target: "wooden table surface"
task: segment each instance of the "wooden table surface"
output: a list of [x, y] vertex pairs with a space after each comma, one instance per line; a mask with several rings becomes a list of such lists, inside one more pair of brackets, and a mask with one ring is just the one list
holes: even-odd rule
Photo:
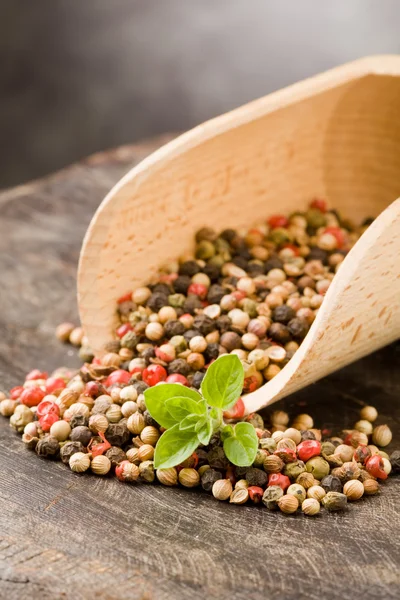
[[[344, 513], [322, 514], [315, 519], [271, 513], [264, 507], [242, 507], [216, 502], [211, 496], [194, 491], [142, 485], [123, 485], [118, 480], [75, 475], [64, 464], [45, 461], [26, 449], [5, 418], [0, 417], [0, 599], [102, 599], [191, 600], [209, 599], [268, 600], [306, 599], [311, 600], [395, 599], [400, 597], [400, 513], [399, 508], [400, 478], [390, 478], [379, 497], [365, 499], [349, 507]], [[96, 206], [121, 175], [164, 140], [157, 139], [144, 144], [96, 155], [53, 176], [0, 193], [0, 390], [20, 383], [25, 373], [34, 367], [50, 371], [59, 365], [78, 366], [77, 353], [54, 340], [54, 328], [61, 320], [77, 320], [75, 293], [76, 268], [82, 237]], [[400, 447], [400, 346], [399, 342], [344, 369], [281, 403], [287, 410], [297, 405], [317, 416], [317, 425], [335, 427], [354, 424], [362, 401], [377, 406], [381, 420], [394, 428], [395, 440], [391, 447]]]

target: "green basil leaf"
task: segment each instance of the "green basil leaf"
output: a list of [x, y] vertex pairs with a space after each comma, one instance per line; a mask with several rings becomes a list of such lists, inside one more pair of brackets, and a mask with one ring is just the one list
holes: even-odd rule
[[213, 407], [221, 408], [225, 410], [233, 406], [240, 396], [242, 392], [244, 379], [244, 370], [239, 358], [235, 355], [222, 355], [208, 367], [207, 372], [201, 384], [201, 392], [209, 405]]
[[204, 415], [206, 412], [206, 404], [202, 399], [198, 402], [194, 401], [193, 399], [181, 396], [179, 396], [166, 400], [165, 405], [170, 415], [174, 418], [176, 422], [180, 422], [188, 416], [193, 414], [198, 415]]
[[178, 465], [189, 457], [198, 448], [199, 442], [196, 432], [190, 431], [180, 431], [178, 423], [162, 434], [156, 445], [154, 459], [154, 465], [156, 469], [161, 468], [170, 468]]
[[225, 439], [223, 443], [223, 447], [226, 455], [230, 462], [238, 466], [250, 466], [254, 461], [257, 453], [258, 445], [258, 439], [254, 428], [250, 423], [240, 422], [233, 427], [233, 432], [224, 428], [224, 433]]
[[195, 431], [196, 433], [196, 428], [197, 424], [203, 419], [199, 415], [195, 415], [191, 414], [193, 415], [189, 415], [182, 420], [179, 424], [179, 429], [182, 431], [188, 430]]
[[221, 431], [220, 436], [222, 441], [223, 441], [228, 438], [234, 436], [234, 429], [232, 425], [226, 425]]
[[197, 432], [198, 438], [200, 443], [204, 445], [208, 445], [209, 442], [213, 432], [212, 423], [211, 419], [207, 418], [205, 422], [202, 426]]
[[172, 383], [162, 383], [147, 389], [144, 392], [146, 407], [152, 417], [158, 424], [167, 429], [173, 426], [178, 422], [168, 411], [165, 405], [166, 400], [179, 396], [187, 398], [197, 402], [202, 399], [199, 393], [180, 384]]

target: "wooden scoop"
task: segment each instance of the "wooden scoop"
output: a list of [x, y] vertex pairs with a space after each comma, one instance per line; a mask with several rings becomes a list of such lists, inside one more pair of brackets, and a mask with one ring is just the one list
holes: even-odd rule
[[158, 150], [133, 169], [111, 190], [98, 209], [87, 232], [81, 253], [78, 280], [78, 296], [82, 325], [96, 354], [100, 353], [105, 342], [112, 339], [116, 321], [116, 298], [149, 281], [161, 265], [193, 249], [194, 234], [200, 227], [211, 226], [217, 229], [248, 227], [276, 212], [285, 213], [304, 208], [315, 195], [327, 198], [331, 206], [358, 222], [369, 215], [377, 217], [346, 257], [328, 291], [312, 327], [295, 355], [275, 378], [245, 398], [247, 412], [257, 410], [303, 387], [400, 337], [400, 200], [395, 200], [400, 194], [400, 56], [377, 56], [356, 61], [276, 92], [197, 127]]

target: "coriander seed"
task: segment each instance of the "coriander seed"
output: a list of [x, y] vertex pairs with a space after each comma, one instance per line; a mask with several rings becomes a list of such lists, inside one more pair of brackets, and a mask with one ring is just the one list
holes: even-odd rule
[[371, 406], [366, 406], [361, 409], [360, 414], [361, 419], [364, 419], [372, 423], [376, 420], [378, 416], [378, 412], [375, 407]]
[[110, 471], [111, 467], [111, 461], [104, 455], [100, 455], [93, 457], [91, 462], [90, 467], [93, 473], [100, 476], [104, 476]]
[[156, 474], [158, 481], [162, 484], [169, 487], [176, 486], [178, 481], [178, 474], [176, 469], [173, 467], [171, 468], [161, 469], [157, 469]]
[[292, 514], [296, 512], [299, 506], [299, 502], [298, 502], [297, 498], [292, 495], [287, 494], [283, 496], [278, 500], [278, 506], [281, 511], [285, 514]]
[[79, 473], [85, 472], [89, 469], [91, 462], [90, 457], [88, 454], [81, 452], [77, 452], [72, 454], [69, 460], [69, 465], [72, 471]]
[[246, 503], [249, 498], [249, 493], [247, 489], [245, 488], [237, 488], [235, 487], [230, 496], [230, 498], [229, 502], [235, 504], [241, 505]]
[[344, 484], [343, 492], [347, 497], [348, 501], [354, 501], [359, 499], [363, 496], [364, 492], [364, 486], [362, 482], [358, 480], [351, 480]]
[[[148, 444], [152, 446], [155, 446], [160, 436], [160, 434], [157, 428], [153, 426], [149, 425], [151, 426], [145, 426], [140, 433], [140, 438], [143, 442], [144, 444]], [[133, 417], [135, 416], [134, 414]]]
[[127, 427], [129, 431], [135, 435], [139, 435], [143, 430], [145, 427], [145, 423], [144, 418], [142, 414], [138, 412], [136, 412], [130, 416], [127, 421]]
[[372, 438], [373, 441], [377, 446], [382, 447], [389, 445], [392, 440], [392, 433], [390, 429], [387, 425], [379, 425], [373, 429]]
[[375, 479], [370, 478], [368, 479], [367, 479], [363, 482], [364, 492], [365, 495], [373, 495], [377, 494], [380, 490], [380, 487], [378, 483]]
[[326, 494], [325, 490], [319, 485], [312, 485], [307, 491], [307, 497], [313, 499], [317, 500], [320, 503]]
[[229, 479], [219, 479], [213, 484], [212, 489], [212, 493], [214, 497], [218, 500], [224, 501], [229, 499], [231, 495], [233, 490], [232, 485]]
[[310, 516], [314, 516], [319, 513], [320, 509], [320, 504], [318, 500], [314, 498], [308, 498], [303, 501], [301, 505], [302, 511], [305, 515]]

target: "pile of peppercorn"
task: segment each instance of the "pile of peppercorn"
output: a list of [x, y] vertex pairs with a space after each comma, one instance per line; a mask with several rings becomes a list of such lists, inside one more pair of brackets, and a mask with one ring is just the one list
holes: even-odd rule
[[[333, 278], [344, 258], [371, 220], [358, 227], [343, 218], [334, 210], [328, 210], [325, 200], [314, 200], [307, 211], [294, 213], [289, 216], [275, 215], [245, 233], [227, 229], [218, 234], [210, 228], [202, 228], [196, 235], [194, 255], [165, 266], [154, 283], [128, 293], [117, 301], [120, 321], [115, 340], [107, 344], [105, 350], [111, 355], [101, 361], [107, 367], [109, 361], [117, 368], [126, 371], [126, 383], [131, 377], [138, 377], [150, 386], [161, 381], [178, 382], [199, 389], [208, 364], [224, 353], [237, 353], [245, 369], [244, 393], [252, 392], [277, 375], [294, 354], [309, 330]], [[67, 323], [58, 330], [59, 339], [66, 339], [70, 333], [76, 342], [79, 335]], [[84, 338], [80, 356], [89, 362], [93, 357]]]
[[[193, 455], [178, 467], [155, 470], [153, 460], [155, 447], [162, 431], [146, 410], [143, 392], [147, 384], [138, 380], [126, 385], [104, 384], [88, 377], [86, 372], [74, 374], [60, 368], [49, 377], [36, 369], [28, 374], [23, 386], [14, 387], [7, 398], [0, 393], [0, 414], [10, 418], [10, 426], [21, 434], [25, 446], [44, 458], [60, 460], [78, 474], [89, 470], [100, 477], [114, 474], [122, 482], [160, 483], [167, 486], [181, 485], [188, 488], [201, 488], [219, 500], [237, 504], [251, 503], [264, 505], [271, 510], [277, 509], [286, 514], [293, 514], [300, 508], [305, 515], [314, 516], [320, 511], [321, 504], [328, 510], [344, 509], [347, 503], [380, 492], [380, 484], [391, 473], [400, 473], [400, 451], [395, 451], [390, 456], [382, 449], [391, 442], [392, 434], [387, 425], [372, 426], [378, 415], [374, 407], [366, 406], [361, 411], [361, 419], [342, 438], [334, 437], [321, 441], [321, 431], [314, 428], [313, 418], [306, 414], [297, 415], [289, 428], [289, 417], [284, 411], [274, 411], [270, 416], [270, 429], [266, 428], [262, 415], [255, 413], [242, 419], [254, 425], [259, 441], [259, 448], [253, 465], [249, 467], [234, 467], [226, 457], [218, 434], [212, 437], [208, 447], [199, 447]], [[225, 419], [243, 412], [243, 403], [240, 399], [231, 413], [225, 413]]]

